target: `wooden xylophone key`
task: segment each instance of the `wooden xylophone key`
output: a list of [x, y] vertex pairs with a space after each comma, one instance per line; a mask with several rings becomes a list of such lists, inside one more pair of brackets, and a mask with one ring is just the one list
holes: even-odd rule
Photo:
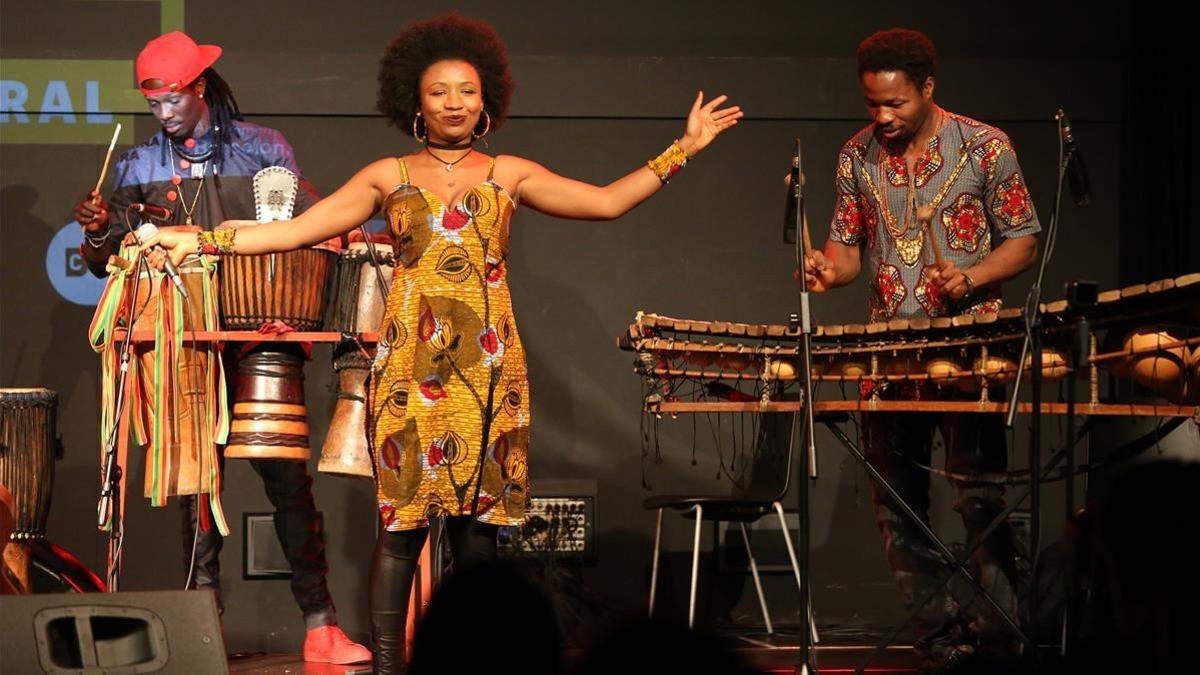
[[1137, 297], [1148, 292], [1148, 284], [1136, 284], [1120, 290], [1120, 299], [1125, 300]]
[[931, 328], [941, 330], [952, 328], [954, 326], [953, 319], [949, 317], [937, 317], [929, 319]]
[[1147, 289], [1148, 293], [1154, 294], [1170, 290], [1176, 287], [1175, 279], [1163, 279], [1147, 284]]

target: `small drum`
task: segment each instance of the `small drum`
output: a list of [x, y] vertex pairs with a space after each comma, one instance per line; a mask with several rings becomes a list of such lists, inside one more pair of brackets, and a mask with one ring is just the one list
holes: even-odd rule
[[0, 585], [12, 592], [26, 592], [31, 588], [30, 579], [31, 543], [44, 538], [54, 481], [54, 462], [61, 449], [55, 435], [58, 394], [48, 389], [0, 389], [0, 482], [10, 494], [10, 504], [12, 512], [11, 533], [0, 545], [3, 555], [0, 561], [0, 572], [6, 583]]
[[303, 385], [303, 357], [299, 354], [281, 350], [276, 346], [266, 346], [243, 357], [238, 364], [231, 426], [224, 457], [229, 458], [307, 461], [311, 455], [308, 439], [308, 427]]
[[353, 477], [373, 478], [373, 468], [366, 435], [366, 411], [367, 381], [370, 365], [367, 357], [356, 349], [334, 358], [333, 367], [338, 376], [337, 400], [318, 466], [320, 472]]
[[227, 330], [256, 330], [263, 325], [275, 321], [281, 321], [297, 331], [317, 330], [321, 325], [324, 311], [327, 279], [337, 259], [337, 249], [323, 244], [317, 247], [263, 255], [229, 256], [222, 259], [220, 267], [220, 295], [223, 327]]
[[0, 483], [6, 486], [12, 494], [15, 520], [11, 537], [13, 541], [40, 539], [44, 537], [54, 479], [54, 461], [59, 449], [55, 434], [58, 398], [56, 392], [46, 389], [0, 389]]
[[[396, 264], [391, 245], [379, 243], [373, 245], [379, 266], [377, 271], [365, 241], [350, 242], [348, 249], [339, 256], [332, 279], [326, 325], [329, 330], [350, 333], [378, 331], [384, 313], [387, 292], [390, 287]], [[383, 289], [379, 286], [382, 277]]]
[[[163, 444], [170, 457], [171, 473], [165, 477], [167, 495], [195, 494], [208, 491], [207, 468], [201, 458], [213, 457], [213, 428], [204, 422], [218, 395], [208, 378], [210, 364], [215, 357], [215, 350], [211, 345], [184, 340], [177, 363], [167, 364], [175, 370], [178, 387], [170, 392], [163, 411], [156, 411], [153, 393], [156, 385], [155, 362], [157, 356], [152, 342], [138, 347], [138, 371], [144, 409], [134, 412], [141, 416], [148, 430], [156, 412], [165, 415]], [[188, 257], [178, 268], [189, 297], [180, 320], [186, 330], [216, 330], [215, 316], [210, 323], [205, 320], [203, 300], [206, 292], [211, 296], [217, 295], [215, 272], [205, 269], [197, 257]], [[133, 326], [135, 330], [155, 331], [161, 294], [163, 287], [174, 289], [161, 272], [152, 271], [148, 274], [142, 271], [136, 281], [135, 315]], [[148, 468], [144, 480], [144, 495], [150, 498], [154, 493], [152, 472]]]

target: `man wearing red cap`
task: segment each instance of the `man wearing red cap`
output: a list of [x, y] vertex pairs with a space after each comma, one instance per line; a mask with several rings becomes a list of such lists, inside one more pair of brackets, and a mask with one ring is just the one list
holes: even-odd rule
[[[114, 168], [114, 187], [107, 202], [95, 191], [76, 204], [75, 213], [85, 232], [84, 256], [92, 273], [103, 277], [109, 255], [116, 252], [131, 227], [123, 216], [131, 203], [163, 206], [172, 213], [171, 223], [211, 228], [226, 219], [255, 219], [252, 177], [264, 167], [282, 166], [301, 176], [290, 144], [279, 131], [244, 122], [229, 86], [211, 67], [223, 51], [215, 45], [199, 45], [183, 32], [171, 32], [148, 42], [135, 61], [137, 82], [162, 130], [121, 156]], [[274, 460], [250, 460], [274, 506], [276, 531], [293, 570], [292, 592], [304, 615], [307, 630], [304, 660], [345, 664], [369, 661], [370, 651], [350, 640], [337, 625], [335, 608], [326, 583], [327, 569], [321, 523], [312, 498], [312, 481], [304, 463]], [[224, 540], [216, 527], [197, 527], [203, 503], [195, 494], [180, 494], [184, 526], [185, 561], [191, 561], [195, 543], [194, 587], [212, 589], [220, 602], [219, 555]], [[300, 214], [320, 199], [311, 184], [301, 177], [294, 210]]]

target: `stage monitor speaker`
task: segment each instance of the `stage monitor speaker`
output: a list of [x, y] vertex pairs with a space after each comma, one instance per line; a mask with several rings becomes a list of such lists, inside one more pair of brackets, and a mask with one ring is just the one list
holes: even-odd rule
[[134, 675], [146, 673], [228, 674], [228, 666], [214, 597], [210, 591], [157, 591], [112, 593], [11, 595], [0, 597], [0, 673], [64, 675]]

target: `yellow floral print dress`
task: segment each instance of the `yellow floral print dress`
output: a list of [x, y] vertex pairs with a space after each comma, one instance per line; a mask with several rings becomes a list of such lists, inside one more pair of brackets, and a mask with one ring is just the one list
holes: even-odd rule
[[376, 472], [379, 515], [386, 529], [394, 531], [424, 527], [436, 516], [473, 515], [483, 522], [496, 525], [522, 524], [528, 492], [529, 394], [524, 351], [515, 325], [506, 273], [511, 218], [516, 206], [506, 191], [492, 180], [495, 159], [490, 160], [487, 180], [471, 188], [453, 205], [444, 204], [434, 192], [410, 184], [406, 163], [399, 159], [402, 182], [386, 197], [383, 207], [396, 252], [397, 270], [387, 301], [370, 387], [370, 428]]

